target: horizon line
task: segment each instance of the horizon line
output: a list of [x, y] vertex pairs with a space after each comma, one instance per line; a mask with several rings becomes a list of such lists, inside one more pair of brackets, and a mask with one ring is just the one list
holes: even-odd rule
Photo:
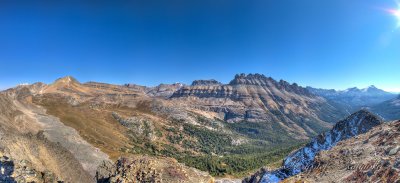
[[[71, 77], [77, 80], [78, 82], [83, 83], [94, 82], [110, 84], [118, 85], [133, 84], [141, 86], [150, 87], [154, 87], [158, 86], [162, 84], [175, 84], [179, 83], [191, 86], [191, 83], [179, 82], [165, 83], [161, 82], [155, 85], [148, 85], [141, 83], [126, 82], [122, 83], [114, 82], [99, 81], [89, 80], [81, 82], [80, 80], [75, 77], [71, 75], [66, 75], [62, 77], [59, 77], [51, 82], [49, 83], [41, 81], [36, 81], [31, 83], [27, 82], [21, 82], [18, 84], [14, 84], [10, 86], [1, 86], [0, 84], [0, 91], [4, 91], [18, 86], [25, 85], [29, 85], [40, 82], [48, 85], [51, 84], [57, 80], [63, 78], [67, 77]], [[297, 82], [290, 82], [288, 83], [293, 84], [295, 83], [300, 86], [304, 88], [310, 87], [318, 89], [332, 90], [332, 89], [336, 91], [344, 91], [348, 89], [355, 88], [362, 90], [360, 89], [365, 89], [369, 87], [374, 86], [379, 89], [383, 90], [383, 91], [395, 94], [400, 94], [400, 88], [392, 88], [390, 89], [382, 87], [378, 87], [374, 84], [370, 84], [364, 87], [354, 86], [352, 86], [340, 89], [336, 88], [324, 88], [315, 86], [303, 85], [302, 85]], [[215, 79], [195, 79], [191, 82], [198, 80], [215, 80], [222, 83], [224, 85], [230, 84], [229, 83], [229, 82], [225, 83]], [[281, 80], [285, 81], [287, 80], [281, 79], [276, 79], [271, 76], [265, 76], [264, 74], [260, 74], [268, 78], [269, 77], [275, 80], [275, 81], [279, 81]], [[257, 74], [259, 73], [251, 73], [247, 74], [246, 75], [246, 76], [250, 74]], [[241, 73], [239, 74], [235, 74], [238, 75], [243, 74], [245, 73]]]

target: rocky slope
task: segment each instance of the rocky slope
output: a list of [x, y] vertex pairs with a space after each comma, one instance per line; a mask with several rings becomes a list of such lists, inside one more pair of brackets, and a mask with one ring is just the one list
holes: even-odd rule
[[396, 97], [396, 95], [392, 93], [379, 89], [372, 85], [368, 87], [363, 89], [356, 88], [356, 87], [341, 91], [337, 91], [332, 89], [328, 90], [329, 89], [319, 89], [308, 87], [306, 88], [312, 93], [321, 96], [340, 106], [345, 110], [351, 112], [359, 110], [363, 107], [368, 107], [373, 106]]
[[393, 120], [400, 119], [400, 94], [398, 97], [378, 104], [371, 107], [369, 109], [377, 114], [386, 120]]
[[286, 178], [293, 176], [309, 169], [313, 165], [316, 154], [322, 151], [328, 150], [335, 146], [339, 142], [350, 138], [367, 132], [374, 127], [382, 124], [382, 121], [377, 117], [371, 113], [364, 110], [362, 110], [355, 113], [343, 120], [336, 123], [334, 127], [329, 131], [322, 134], [314, 138], [304, 147], [292, 153], [284, 159], [283, 165], [280, 169], [272, 171], [266, 171], [263, 175], [259, 174], [250, 178], [245, 181], [248, 182], [262, 182], [269, 183], [278, 182]]
[[[58, 141], [49, 141], [50, 136], [48, 129], [44, 128], [44, 125], [39, 123], [38, 119], [23, 107], [21, 103], [8, 93], [0, 93], [0, 157], [2, 162], [0, 164], [2, 171], [0, 175], [0, 180], [8, 181], [27, 182], [32, 181], [43, 182], [47, 180], [62, 180], [68, 182], [94, 182], [93, 177], [89, 174], [90, 165], [79, 161], [76, 157], [82, 157], [70, 151]], [[75, 136], [78, 141], [74, 141], [74, 139], [64, 139], [64, 141], [72, 141], [69, 143], [79, 142], [79, 137]], [[84, 165], [89, 165], [85, 170]]]
[[310, 136], [317, 134], [330, 126], [329, 122], [334, 122], [345, 115], [339, 111], [328, 103], [324, 98], [316, 96], [311, 93], [306, 89], [301, 87], [296, 84], [291, 84], [282, 80], [278, 82], [271, 78], [258, 74], [248, 74], [250, 75], [241, 74], [236, 76], [230, 83], [225, 85], [214, 81], [203, 82], [195, 82], [190, 86], [184, 87], [173, 94], [170, 99], [173, 101], [180, 101], [192, 108], [215, 113], [217, 117], [229, 122], [238, 122], [243, 121], [256, 122], [260, 122], [276, 126], [292, 136], [301, 139], [306, 139]]
[[319, 153], [316, 157], [312, 167], [307, 171], [303, 173], [284, 181], [285, 182], [400, 182], [400, 145], [400, 121], [392, 121], [378, 126], [366, 133], [340, 142], [330, 150]]

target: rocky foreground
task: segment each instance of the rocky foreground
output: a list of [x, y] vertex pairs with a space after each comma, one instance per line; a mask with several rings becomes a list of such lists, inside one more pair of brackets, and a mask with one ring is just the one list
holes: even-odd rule
[[400, 121], [394, 121], [392, 122], [383, 124], [374, 128], [367, 133], [355, 137], [338, 143], [335, 147], [328, 151], [324, 151], [317, 155], [314, 161], [314, 167], [307, 171], [289, 179], [283, 182], [360, 182], [381, 182], [396, 183], [400, 182]]
[[256, 183], [295, 182], [380, 182], [400, 182], [400, 157], [398, 152], [400, 151], [400, 121], [395, 121], [387, 123], [382, 123], [379, 118], [366, 111], [361, 111], [352, 115], [345, 120], [338, 122], [332, 130], [317, 137], [304, 147], [290, 154], [284, 161], [282, 168], [272, 171], [263, 169], [252, 176], [244, 180], [244, 182]]

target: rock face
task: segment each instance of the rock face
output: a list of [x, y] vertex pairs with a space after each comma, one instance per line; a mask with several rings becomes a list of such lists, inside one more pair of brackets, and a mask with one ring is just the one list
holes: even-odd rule
[[149, 183], [147, 182], [156, 183], [176, 183], [174, 182], [190, 183], [194, 182], [199, 183], [213, 183], [213, 178], [206, 173], [185, 166], [178, 163], [174, 160], [170, 159], [158, 159], [146, 156], [139, 156], [141, 157], [129, 158], [121, 158], [114, 163], [105, 162], [99, 167], [97, 171], [96, 178], [98, 183], [119, 183], [128, 182]]
[[229, 84], [223, 85], [210, 82], [199, 81], [189, 86], [183, 87], [174, 93], [170, 98], [173, 101], [180, 101], [190, 106], [191, 108], [218, 113], [223, 115], [223, 120], [230, 122], [239, 122], [243, 121], [256, 122], [262, 122], [270, 124], [277, 124], [289, 133], [293, 133], [297, 138], [306, 138], [310, 135], [316, 135], [324, 129], [331, 127], [329, 122], [334, 122], [345, 116], [328, 103], [324, 98], [316, 96], [311, 93], [306, 89], [301, 87], [296, 84], [291, 84], [282, 80], [278, 82], [271, 78], [258, 74], [241, 74], [236, 76]]
[[0, 182], [4, 183], [29, 182], [35, 182], [39, 183], [46, 182], [64, 182], [57, 177], [56, 177], [54, 173], [47, 171], [42, 172], [38, 171], [33, 168], [32, 167], [32, 163], [26, 160], [16, 161], [6, 156], [0, 156]]
[[391, 99], [395, 98], [396, 96], [395, 94], [379, 89], [372, 85], [366, 88], [362, 89], [356, 88], [356, 87], [341, 91], [323, 89], [319, 89], [308, 87], [306, 88], [312, 93], [321, 96], [336, 103], [340, 105], [347, 110], [351, 111], [355, 111], [359, 110], [363, 107], [370, 107]]
[[[317, 153], [321, 151], [328, 150], [335, 146], [339, 142], [350, 138], [367, 132], [374, 127], [382, 124], [382, 120], [377, 117], [371, 113], [365, 110], [362, 110], [355, 113], [343, 120], [338, 122], [330, 131], [324, 133], [319, 135], [315, 138], [311, 140], [311, 142], [304, 147], [296, 151], [285, 158], [283, 164], [282, 168], [277, 170], [265, 173], [260, 181], [260, 182], [265, 183], [269, 183], [278, 182], [286, 178], [293, 176], [302, 172], [309, 169], [313, 165], [314, 159]], [[251, 183], [254, 177], [247, 181]]]
[[400, 121], [393, 121], [378, 126], [366, 133], [350, 139], [342, 141], [330, 150], [319, 153], [315, 158], [313, 168], [303, 173], [298, 176], [287, 179], [285, 182], [400, 182], [400, 160], [399, 156], [400, 130]]

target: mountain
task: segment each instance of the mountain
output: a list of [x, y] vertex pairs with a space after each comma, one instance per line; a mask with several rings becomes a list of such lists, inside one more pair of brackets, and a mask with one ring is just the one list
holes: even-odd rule
[[58, 143], [72, 154], [90, 176], [94, 175], [98, 166], [104, 161], [111, 162], [135, 154], [139, 155], [148, 154], [162, 159], [166, 157], [173, 158], [179, 162], [209, 173], [214, 176], [241, 175], [262, 166], [274, 163], [306, 140], [331, 126], [330, 122], [342, 115], [322, 97], [316, 96], [300, 86], [283, 81], [278, 81], [260, 74], [240, 75], [236, 76], [228, 85], [214, 80], [196, 80], [189, 86], [182, 84], [164, 84], [154, 87], [141, 86], [133, 84], [117, 85], [90, 81], [83, 84], [71, 76], [58, 79], [50, 84], [37, 83], [30, 85], [23, 85], [2, 92], [11, 97], [12, 103], [20, 104], [17, 108], [32, 116], [34, 122], [29, 122], [30, 125], [4, 124], [13, 126], [14, 128], [35, 127], [30, 133], [37, 134], [41, 129], [49, 141]]
[[313, 164], [308, 171], [302, 173], [298, 176], [292, 177], [284, 181], [287, 182], [399, 182], [400, 178], [400, 161], [399, 157], [400, 153], [400, 136], [399, 132], [400, 128], [400, 121], [392, 121], [375, 127], [367, 133], [342, 141], [328, 151], [323, 151], [316, 156]]
[[248, 122], [252, 122], [256, 124], [266, 124], [267, 128], [276, 130], [279, 129], [284, 133], [299, 139], [306, 139], [330, 127], [330, 123], [343, 117], [345, 114], [339, 111], [328, 103], [324, 98], [314, 95], [306, 89], [301, 87], [296, 84], [291, 84], [282, 80], [278, 81], [260, 74], [241, 74], [236, 76], [229, 84], [222, 84], [216, 81], [200, 82], [196, 81], [190, 86], [184, 86], [170, 97], [171, 100], [186, 104], [190, 108], [212, 113], [218, 118], [231, 123]]
[[[365, 110], [361, 110], [351, 115], [345, 119], [336, 123], [334, 127], [329, 131], [321, 134], [311, 140], [311, 142], [306, 145], [302, 148], [294, 152], [287, 156], [284, 160], [281, 168], [273, 171], [266, 172], [262, 175], [258, 174], [258, 176], [261, 176], [260, 182], [266, 182], [270, 183], [277, 182], [300, 173], [309, 169], [313, 165], [316, 154], [322, 151], [328, 150], [337, 145], [339, 142], [367, 132], [374, 127], [382, 124], [383, 122], [376, 116], [369, 112]], [[249, 178], [246, 182], [256, 182], [257, 176], [254, 176]]]
[[[133, 138], [139, 138], [139, 135], [135, 136], [131, 130], [118, 122], [112, 114], [117, 112], [123, 115], [132, 115], [135, 110], [129, 110], [128, 104], [133, 104], [132, 100], [139, 102], [148, 100], [147, 95], [139, 92], [133, 91], [123, 86], [92, 82], [83, 84], [71, 77], [64, 77], [48, 85], [41, 83], [19, 86], [0, 92], [0, 165], [1, 171], [0, 182], [54, 182], [58, 181], [73, 182], [95, 182], [95, 176], [99, 174], [99, 167], [105, 164], [111, 164], [120, 157], [134, 154]], [[155, 162], [164, 162], [163, 166], [153, 163], [154, 167], [151, 167], [151, 171], [162, 172], [162, 177], [179, 175], [182, 181], [186, 178], [211, 181], [212, 177], [207, 173], [176, 163], [171, 163], [160, 156]], [[150, 133], [155, 134], [155, 130], [164, 127], [158, 126], [150, 132], [145, 131], [146, 136]], [[141, 113], [140, 120], [145, 119], [145, 114]], [[168, 182], [176, 182], [175, 178]], [[134, 161], [143, 161], [141, 158]], [[158, 136], [162, 131], [157, 131]], [[149, 171], [146, 166], [144, 171]], [[143, 145], [142, 141], [137, 143]], [[145, 123], [149, 125], [150, 121]], [[149, 129], [145, 126], [145, 130]], [[140, 154], [145, 152], [135, 153]]]
[[142, 86], [133, 84], [117, 85], [92, 81], [83, 83], [70, 76], [58, 79], [52, 83], [46, 84], [38, 82], [31, 85], [22, 85], [0, 92], [0, 147], [1, 165], [6, 165], [8, 175], [0, 177], [5, 180], [15, 180], [17, 175], [28, 178], [20, 181], [31, 181], [44, 182], [47, 178], [69, 182], [109, 182], [118, 178], [133, 182], [135, 173], [142, 174], [141, 180], [157, 180], [161, 178], [166, 182], [192, 182], [197, 179], [208, 183], [213, 180], [212, 176], [223, 178], [233, 177], [239, 178], [261, 167], [274, 165], [287, 155], [320, 133], [330, 129], [335, 121], [344, 117], [345, 113], [329, 100], [313, 93], [295, 83], [291, 84], [283, 80], [278, 81], [260, 74], [238, 74], [229, 83], [224, 84], [215, 80], [195, 80], [191, 85], [179, 84], [161, 84], [154, 87]]
[[374, 112], [386, 120], [393, 120], [400, 119], [400, 94], [398, 97], [378, 104], [370, 107], [370, 110]]
[[306, 88], [312, 93], [323, 97], [330, 101], [330, 102], [340, 106], [345, 110], [347, 110], [350, 112], [356, 111], [364, 107], [369, 107], [394, 98], [396, 97], [396, 95], [377, 88], [373, 85], [363, 89], [359, 89], [355, 87], [347, 89], [342, 91], [338, 91], [331, 89], [330, 90], [326, 89], [318, 89], [310, 87]]
[[124, 86], [132, 90], [136, 91], [141, 92], [149, 96], [154, 97], [168, 98], [175, 92], [184, 86], [184, 84], [180, 83], [176, 83], [172, 84], [161, 84], [157, 86], [153, 87], [142, 86], [134, 84], [125, 84]]
[[209, 80], [196, 80], [192, 82], [191, 86], [198, 86], [203, 85], [207, 86], [212, 85], [222, 85], [222, 83], [217, 81], [213, 79]]

